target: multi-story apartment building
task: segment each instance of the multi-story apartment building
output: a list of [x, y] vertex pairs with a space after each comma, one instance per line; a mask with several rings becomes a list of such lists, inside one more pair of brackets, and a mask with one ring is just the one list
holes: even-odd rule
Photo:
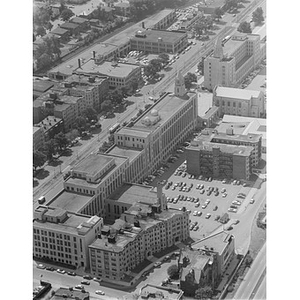
[[265, 99], [263, 92], [244, 89], [231, 88], [229, 87], [216, 86], [213, 92], [213, 105], [220, 107], [219, 112], [222, 115], [226, 114], [231, 115], [236, 115], [248, 117], [254, 117], [259, 118], [265, 114]]
[[44, 143], [44, 132], [43, 127], [37, 126], [33, 126], [33, 151], [39, 150], [39, 149], [43, 147]]
[[45, 142], [51, 139], [58, 133], [62, 131], [63, 131], [64, 125], [63, 120], [57, 117], [52, 116], [48, 116], [35, 126], [40, 127], [41, 127], [43, 131], [44, 135], [44, 140]]
[[64, 95], [58, 99], [56, 102], [54, 106], [53, 113], [55, 117], [61, 118], [64, 122], [64, 129], [66, 132], [70, 130], [74, 124], [76, 120], [83, 112], [85, 107], [84, 104], [84, 98], [81, 96], [74, 96]]
[[[201, 134], [196, 138], [194, 140], [188, 150], [187, 161], [187, 165], [188, 171], [195, 172], [205, 171], [215, 176], [222, 175], [219, 173], [222, 169], [222, 174], [228, 173], [228, 176], [240, 176], [248, 178], [249, 172], [251, 173], [253, 167], [258, 165], [260, 161], [262, 152], [262, 135], [250, 133], [246, 134], [234, 134], [234, 127], [226, 128], [226, 132], [217, 132], [219, 130], [207, 128], [201, 131]], [[227, 146], [232, 145], [236, 147], [223, 147], [222, 144]], [[204, 168], [200, 169], [200, 163], [203, 163]], [[226, 173], [224, 168], [229, 168]], [[211, 162], [215, 163], [209, 167]], [[197, 160], [197, 165], [192, 165], [196, 162]], [[207, 163], [204, 162], [208, 159]], [[241, 147], [239, 146], [247, 146], [245, 147]], [[193, 144], [196, 145], [194, 148]]]
[[196, 175], [211, 176], [215, 178], [231, 178], [248, 180], [251, 174], [251, 169], [250, 164], [252, 152], [255, 148], [248, 146], [241, 146], [231, 145], [201, 141], [195, 142], [195, 141], [186, 149], [187, 165], [187, 172]]
[[244, 79], [260, 62], [265, 56], [265, 41], [261, 39], [259, 34], [251, 34], [235, 33], [223, 46], [222, 43], [221, 37], [217, 40], [213, 54], [204, 60], [204, 87], [212, 90], [218, 85], [230, 87], [237, 87]]
[[[138, 149], [143, 157], [140, 161], [136, 160], [135, 163], [140, 163], [139, 167], [133, 168], [141, 175], [141, 179], [152, 171], [165, 159], [172, 153], [179, 143], [183, 142], [186, 138], [195, 128], [197, 124], [198, 103], [197, 98], [197, 94], [192, 92], [186, 92], [184, 84], [184, 80], [180, 71], [175, 80], [174, 94], [167, 94], [158, 101], [147, 111], [142, 115], [139, 118], [132, 127], [126, 127], [122, 128], [114, 134], [114, 139], [117, 146], [123, 148]], [[137, 173], [133, 173], [130, 179], [135, 178]]]
[[173, 209], [167, 209], [166, 199], [158, 194], [156, 203], [151, 203], [143, 202], [145, 199], [135, 203], [122, 214], [120, 219], [117, 219], [112, 226], [104, 227], [99, 237], [89, 246], [91, 273], [96, 276], [100, 276], [115, 281], [119, 281], [129, 274], [132, 269], [154, 254], [159, 252], [179, 242], [186, 240], [189, 236], [189, 218], [188, 213], [185, 209], [181, 210]]
[[34, 210], [33, 233], [33, 253], [34, 257], [48, 259], [55, 262], [59, 262], [77, 267], [89, 268], [89, 258], [88, 247], [95, 239], [101, 231], [103, 224], [102, 218], [95, 216], [92, 217], [78, 214], [71, 214], [62, 209], [56, 208], [52, 208], [45, 206], [39, 206]]
[[82, 64], [79, 59], [78, 64], [78, 68], [74, 69], [74, 74], [84, 74], [89, 76], [94, 75], [100, 75], [108, 77], [109, 87], [124, 87], [128, 86], [130, 82], [135, 81], [141, 81], [141, 67], [135, 64], [112, 62], [104, 61], [102, 57], [98, 57], [94, 56], [96, 57], [92, 59], [83, 64]]
[[94, 76], [76, 75], [74, 74], [66, 79], [64, 82], [64, 86], [68, 88], [69, 94], [72, 96], [82, 96], [84, 99], [84, 108], [91, 107], [96, 109], [100, 109], [100, 106], [104, 98], [108, 91], [109, 87], [108, 77], [98, 76]]
[[188, 42], [187, 33], [179, 31], [155, 30], [140, 30], [136, 32], [135, 36], [130, 39], [130, 45], [132, 50], [144, 51], [151, 53], [177, 53], [181, 51], [188, 46]]

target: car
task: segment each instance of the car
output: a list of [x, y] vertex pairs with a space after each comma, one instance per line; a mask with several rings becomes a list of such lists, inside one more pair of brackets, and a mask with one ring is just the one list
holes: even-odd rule
[[56, 269], [53, 267], [46, 267], [46, 270], [50, 271], [54, 271]]
[[57, 269], [56, 271], [61, 274], [65, 274], [67, 272], [65, 270], [61, 269]]
[[223, 187], [221, 190], [222, 193], [225, 193], [226, 191], [225, 187], [224, 189]]
[[243, 183], [243, 187], [247, 187], [247, 183]]
[[77, 285], [73, 288], [76, 290], [81, 290], [79, 291], [84, 290], [84, 286], [80, 285]]
[[66, 273], [71, 276], [75, 276], [78, 275], [74, 272], [70, 271]]
[[102, 279], [99, 277], [95, 277], [94, 276], [93, 281], [100, 283], [102, 282]]
[[252, 198], [250, 201], [250, 204], [254, 204], [255, 200], [255, 199]]
[[83, 279], [90, 280], [94, 278], [90, 275], [83, 275]]
[[193, 216], [197, 216], [197, 213], [199, 212], [195, 211], [193, 212]]
[[208, 199], [204, 202], [207, 204], [211, 203], [210, 202], [210, 199]]
[[214, 192], [215, 196], [218, 196], [220, 194], [218, 193], [220, 192], [216, 191]]
[[235, 220], [232, 224], [237, 225], [240, 221], [239, 220]]
[[90, 282], [87, 280], [83, 280], [82, 279], [81, 284], [86, 285], [90, 285]]
[[227, 180], [225, 179], [221, 181], [223, 182], [221, 183], [226, 184], [227, 182]]
[[215, 212], [218, 208], [218, 206], [215, 206], [213, 209]]
[[223, 193], [222, 196], [224, 199], [227, 195], [227, 193]]
[[160, 267], [162, 264], [162, 262], [158, 262], [154, 263], [154, 265], [155, 269], [156, 267]]
[[211, 216], [210, 212], [209, 214], [208, 212], [205, 217], [207, 219], [209, 219]]
[[200, 194], [204, 194], [205, 192], [205, 190], [203, 189], [199, 191]]
[[241, 204], [241, 202], [235, 200], [235, 201], [232, 202], [233, 205], [237, 205], [240, 206]]
[[237, 211], [237, 209], [233, 208], [229, 207], [231, 208], [228, 208], [228, 212], [232, 212], [236, 213]]
[[105, 295], [105, 292], [104, 292], [100, 290], [96, 290], [95, 293], [95, 294], [100, 295]]
[[202, 214], [201, 210], [200, 212], [199, 210], [197, 213], [197, 216], [201, 216]]
[[46, 268], [45, 265], [41, 264], [38, 264], [37, 267], [39, 269], [45, 269]]

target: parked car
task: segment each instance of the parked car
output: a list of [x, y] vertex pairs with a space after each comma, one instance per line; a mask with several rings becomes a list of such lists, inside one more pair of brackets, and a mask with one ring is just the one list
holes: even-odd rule
[[45, 265], [41, 264], [38, 264], [37, 267], [39, 269], [45, 269], [46, 268]]
[[83, 280], [82, 279], [81, 284], [86, 285], [90, 285], [90, 282], [87, 280]]
[[53, 267], [46, 267], [46, 270], [50, 271], [54, 271], [56, 269]]
[[100, 290], [96, 290], [95, 293], [98, 295], [105, 295], [105, 292], [104, 292]]
[[80, 285], [77, 285], [73, 288], [76, 290], [81, 290], [79, 291], [84, 290], [84, 286]]
[[209, 219], [211, 216], [210, 212], [209, 214], [208, 212], [205, 217], [207, 219]]
[[78, 275], [74, 272], [70, 272], [72, 271], [66, 273], [71, 276], [75, 276]]
[[61, 274], [65, 274], [67, 272], [65, 270], [61, 269], [57, 269], [57, 272]]
[[250, 201], [250, 204], [254, 204], [255, 200], [255, 199], [252, 198]]

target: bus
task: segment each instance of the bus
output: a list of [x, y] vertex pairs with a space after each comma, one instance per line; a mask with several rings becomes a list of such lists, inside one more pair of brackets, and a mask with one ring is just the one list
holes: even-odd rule
[[222, 41], [222, 45], [223, 45], [232, 37], [229, 35], [225, 37]]
[[109, 128], [109, 133], [112, 134], [115, 132], [116, 132], [116, 130], [120, 127], [120, 123], [117, 123], [113, 125], [113, 126]]

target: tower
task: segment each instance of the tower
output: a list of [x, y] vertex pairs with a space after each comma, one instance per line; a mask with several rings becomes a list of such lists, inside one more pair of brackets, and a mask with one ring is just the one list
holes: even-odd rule
[[222, 42], [221, 37], [218, 37], [218, 39], [216, 41], [214, 49], [213, 57], [217, 58], [222, 59], [224, 55], [223, 52]]
[[174, 94], [177, 96], [184, 96], [186, 93], [185, 85], [184, 80], [184, 78], [181, 72], [182, 71], [179, 71], [176, 76], [175, 81]]

